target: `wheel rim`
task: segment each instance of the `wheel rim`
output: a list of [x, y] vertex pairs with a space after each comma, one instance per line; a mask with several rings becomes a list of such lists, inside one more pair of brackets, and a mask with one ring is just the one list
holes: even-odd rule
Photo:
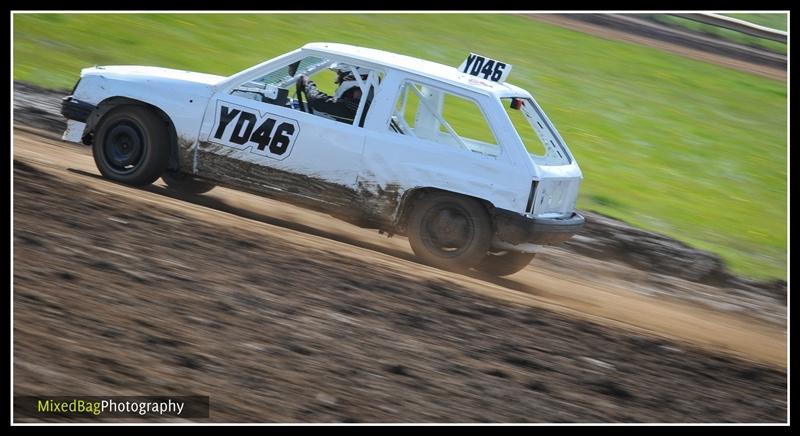
[[104, 139], [105, 161], [112, 170], [120, 174], [128, 174], [134, 172], [142, 161], [144, 153], [144, 142], [141, 132], [138, 127], [128, 121], [123, 121], [118, 123], [108, 131]]
[[474, 223], [468, 212], [460, 206], [453, 204], [442, 204], [428, 210], [422, 218], [422, 230], [421, 239], [428, 249], [442, 257], [452, 258], [460, 256], [469, 248], [475, 236], [475, 228]]

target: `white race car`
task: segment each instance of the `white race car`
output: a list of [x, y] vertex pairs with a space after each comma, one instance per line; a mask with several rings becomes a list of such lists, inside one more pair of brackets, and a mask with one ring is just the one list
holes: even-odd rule
[[[574, 210], [582, 173], [566, 144], [531, 94], [505, 81], [512, 66], [474, 53], [457, 68], [384, 51], [331, 43], [312, 43], [228, 77], [144, 66], [101, 66], [84, 69], [72, 93], [62, 102], [62, 113], [69, 121], [63, 139], [92, 145], [95, 162], [103, 176], [130, 185], [149, 185], [161, 176], [169, 187], [192, 194], [203, 193], [218, 185], [245, 190], [325, 212], [359, 226], [408, 236], [414, 253], [424, 262], [445, 269], [463, 271], [472, 268], [494, 275], [510, 275], [524, 268], [542, 246], [564, 242], [583, 227], [585, 219]], [[332, 116], [317, 105], [319, 94], [309, 92], [315, 80], [324, 84], [333, 70], [346, 75], [361, 97], [350, 102], [350, 117]], [[328, 106], [346, 103], [338, 93], [326, 99]]]

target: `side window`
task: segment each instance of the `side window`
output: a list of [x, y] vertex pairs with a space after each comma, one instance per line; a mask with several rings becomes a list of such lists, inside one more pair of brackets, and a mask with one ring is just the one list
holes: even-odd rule
[[456, 95], [438, 88], [407, 81], [401, 88], [389, 125], [390, 130], [399, 134], [408, 135], [442, 144], [466, 149], [478, 153], [495, 156], [500, 154], [501, 149], [487, 120], [477, 103], [471, 99]]
[[[377, 92], [383, 77], [383, 72], [352, 64], [311, 56], [277, 69], [259, 78], [243, 84], [232, 91], [232, 95], [253, 99], [265, 103], [278, 105], [309, 113], [338, 122], [357, 125], [362, 127], [374, 96]], [[305, 85], [300, 86], [301, 75], [306, 77]]]

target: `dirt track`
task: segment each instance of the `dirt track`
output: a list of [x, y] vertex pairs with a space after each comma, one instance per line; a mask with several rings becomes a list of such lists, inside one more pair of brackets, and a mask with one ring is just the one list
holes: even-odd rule
[[[446, 273], [414, 263], [404, 238], [389, 239], [319, 214], [219, 187], [205, 196], [180, 198], [158, 185], [141, 191], [99, 179], [88, 149], [16, 130], [14, 148], [14, 395], [210, 394], [213, 421], [456, 421], [543, 421], [780, 422], [786, 420], [785, 326], [710, 307], [622, 286], [620, 281], [598, 275], [590, 282], [563, 273], [566, 257], [555, 249], [547, 254], [562, 261], [535, 263], [509, 279], [490, 279]], [[596, 272], [611, 269], [599, 264], [587, 267]]]

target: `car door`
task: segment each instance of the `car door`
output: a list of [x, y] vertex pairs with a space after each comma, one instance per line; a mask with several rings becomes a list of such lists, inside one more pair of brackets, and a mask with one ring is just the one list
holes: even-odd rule
[[391, 198], [375, 195], [376, 207], [381, 207], [388, 216], [397, 204], [390, 201], [401, 197], [406, 190], [419, 188], [434, 188], [488, 200], [498, 207], [512, 210], [525, 209], [525, 196], [520, 197], [519, 193], [527, 193], [530, 188], [528, 167], [516, 163], [511, 157], [514, 148], [500, 144], [511, 144], [509, 135], [488, 121], [483, 109], [491, 109], [489, 97], [465, 92], [451, 86], [421, 78], [399, 79], [395, 86], [397, 90], [393, 98], [387, 98], [377, 112], [368, 122], [368, 134], [364, 155], [364, 170], [359, 179], [360, 186], [377, 186], [381, 195]]
[[287, 197], [296, 202], [326, 210], [352, 208], [355, 193], [356, 177], [360, 170], [365, 137], [361, 128], [283, 106], [222, 92], [212, 98], [205, 114], [194, 159], [195, 174], [245, 189], [280, 197]]

